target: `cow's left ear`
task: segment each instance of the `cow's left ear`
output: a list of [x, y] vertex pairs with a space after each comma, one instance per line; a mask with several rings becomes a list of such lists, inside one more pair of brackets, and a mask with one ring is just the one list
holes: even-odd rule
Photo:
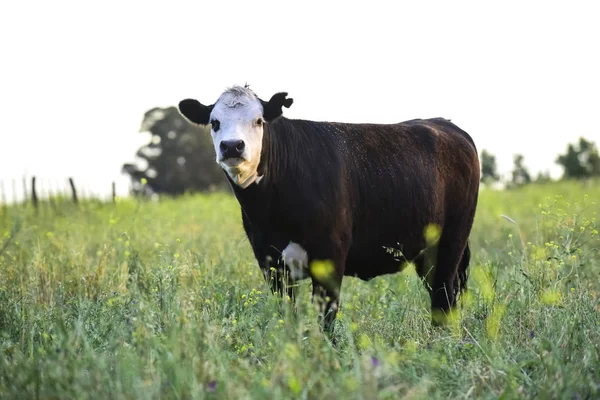
[[288, 93], [284, 92], [280, 92], [273, 95], [269, 101], [267, 102], [260, 100], [263, 107], [263, 118], [267, 121], [271, 121], [283, 114], [282, 107], [284, 106], [288, 109], [293, 103], [293, 98], [286, 98]]
[[180, 101], [178, 107], [181, 114], [186, 118], [192, 122], [201, 125], [207, 125], [210, 119], [210, 115], [214, 106], [215, 105], [206, 106], [202, 104], [198, 101], [194, 99], [187, 99]]

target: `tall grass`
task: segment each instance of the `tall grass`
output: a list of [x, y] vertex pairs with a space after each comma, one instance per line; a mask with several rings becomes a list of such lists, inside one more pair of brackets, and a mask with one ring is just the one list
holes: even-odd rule
[[78, 207], [59, 201], [37, 213], [21, 206], [8, 207], [0, 217], [0, 395], [4, 398], [138, 398], [236, 398], [382, 399], [393, 398], [600, 398], [600, 262], [597, 215], [600, 189], [571, 182], [540, 185], [504, 192], [482, 190], [471, 241], [473, 250], [468, 292], [446, 328], [431, 328], [428, 295], [412, 269], [366, 282], [344, 278], [341, 307], [336, 324], [337, 346], [332, 346], [319, 329], [308, 282], [302, 282], [295, 315], [289, 302], [272, 296], [255, 262], [241, 226], [240, 209], [235, 199], [225, 194], [199, 195], [157, 202], [122, 200], [115, 204], [86, 201]]

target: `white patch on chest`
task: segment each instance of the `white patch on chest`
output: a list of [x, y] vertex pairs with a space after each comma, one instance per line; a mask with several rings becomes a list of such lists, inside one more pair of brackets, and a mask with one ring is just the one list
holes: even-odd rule
[[282, 251], [282, 257], [285, 264], [289, 269], [290, 278], [294, 281], [304, 279], [309, 277], [308, 264], [308, 255], [304, 248], [298, 244], [290, 241], [287, 247]]

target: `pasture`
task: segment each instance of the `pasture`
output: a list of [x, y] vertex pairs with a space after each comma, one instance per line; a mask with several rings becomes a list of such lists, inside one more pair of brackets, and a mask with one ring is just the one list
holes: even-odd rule
[[472, 257], [467, 294], [445, 328], [431, 328], [428, 294], [410, 266], [398, 274], [377, 278], [367, 283], [347, 276], [342, 283], [341, 306], [335, 326], [338, 343], [334, 347], [320, 331], [310, 299], [310, 282], [301, 282], [296, 315], [288, 302], [272, 295], [259, 270], [242, 227], [238, 202], [229, 194], [192, 195], [157, 202], [122, 199], [115, 204], [89, 200], [76, 205], [56, 198], [54, 208], [44, 203], [37, 213], [30, 207], [7, 206], [0, 217], [0, 398], [220, 399], [275, 399], [518, 398], [600, 398], [600, 239], [597, 213], [600, 209], [599, 183], [558, 182], [501, 192], [482, 189], [471, 239]]

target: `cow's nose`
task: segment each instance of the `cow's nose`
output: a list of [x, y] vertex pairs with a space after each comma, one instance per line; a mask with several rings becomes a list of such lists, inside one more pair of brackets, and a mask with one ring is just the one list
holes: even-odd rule
[[226, 141], [221, 141], [219, 146], [224, 159], [231, 158], [240, 158], [245, 148], [245, 144], [243, 140], [228, 140]]

